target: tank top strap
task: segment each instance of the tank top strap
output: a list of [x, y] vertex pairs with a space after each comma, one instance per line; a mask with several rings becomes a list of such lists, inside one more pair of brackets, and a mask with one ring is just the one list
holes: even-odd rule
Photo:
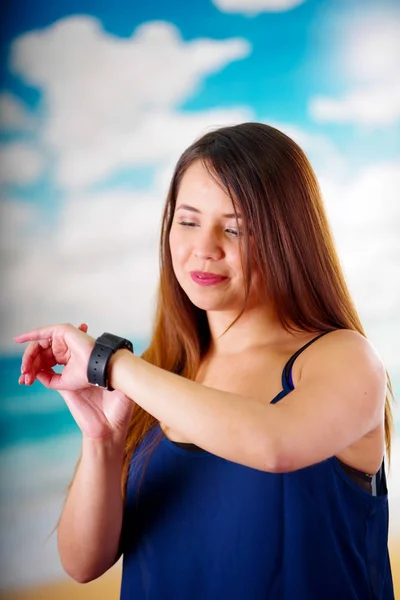
[[292, 368], [295, 361], [298, 356], [312, 344], [319, 339], [334, 330], [330, 330], [323, 333], [308, 342], [293, 354], [291, 358], [287, 362], [283, 370], [282, 375], [282, 385], [285, 391], [290, 391], [294, 389], [292, 377]]
[[387, 483], [385, 469], [385, 462], [383, 458], [381, 466], [378, 472], [373, 476], [372, 483], [372, 495], [377, 496], [387, 495], [388, 491], [387, 488]]

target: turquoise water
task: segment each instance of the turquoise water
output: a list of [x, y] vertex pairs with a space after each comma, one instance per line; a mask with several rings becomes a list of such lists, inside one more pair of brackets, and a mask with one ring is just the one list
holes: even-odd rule
[[40, 441], [75, 431], [77, 426], [62, 398], [56, 391], [47, 389], [37, 381], [31, 386], [18, 385], [18, 380], [20, 373], [21, 357], [16, 357], [0, 359], [0, 376], [2, 383], [0, 403], [0, 447], [4, 448], [25, 443], [31, 441]]

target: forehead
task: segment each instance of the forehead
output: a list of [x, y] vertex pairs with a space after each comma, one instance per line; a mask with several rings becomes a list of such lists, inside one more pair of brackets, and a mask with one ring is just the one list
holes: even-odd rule
[[190, 205], [198, 209], [202, 212], [207, 212], [234, 213], [234, 207], [231, 199], [222, 186], [218, 184], [208, 171], [201, 161], [195, 161], [186, 171], [183, 176], [178, 190], [176, 206], [178, 208], [180, 204]]

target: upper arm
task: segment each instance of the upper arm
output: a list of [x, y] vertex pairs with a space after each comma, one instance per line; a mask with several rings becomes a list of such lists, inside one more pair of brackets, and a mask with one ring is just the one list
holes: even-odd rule
[[304, 355], [304, 362], [301, 372], [300, 380], [293, 391], [275, 405], [279, 415], [279, 443], [280, 449], [279, 472], [288, 472], [314, 464], [335, 455], [360, 439], [375, 428], [383, 418], [387, 382], [385, 368], [382, 361], [368, 340], [356, 332], [345, 330], [339, 330], [329, 334], [310, 347]]

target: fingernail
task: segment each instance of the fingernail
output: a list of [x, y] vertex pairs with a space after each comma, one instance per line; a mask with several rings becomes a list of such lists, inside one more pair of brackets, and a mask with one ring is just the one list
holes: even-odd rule
[[24, 374], [25, 372], [25, 366], [23, 365], [21, 365], [21, 374]]

